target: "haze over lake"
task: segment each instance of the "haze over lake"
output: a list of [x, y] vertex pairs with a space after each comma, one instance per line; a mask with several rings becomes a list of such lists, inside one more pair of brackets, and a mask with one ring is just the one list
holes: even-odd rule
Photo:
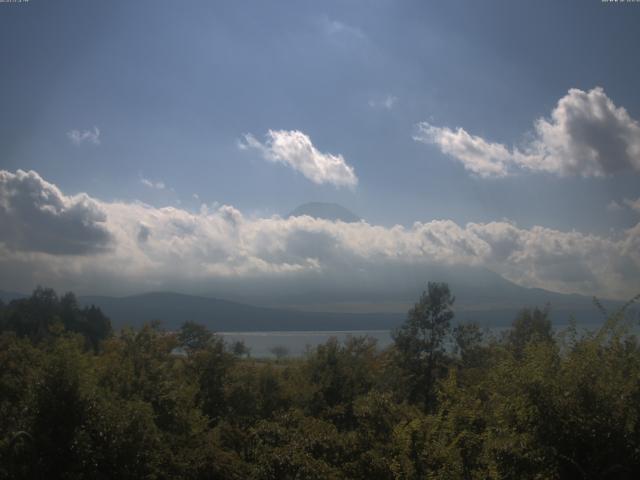
[[[342, 342], [352, 337], [368, 337], [374, 339], [379, 349], [384, 349], [393, 344], [392, 330], [355, 330], [353, 331], [274, 331], [252, 332], [217, 332], [226, 342], [231, 343], [241, 340], [250, 350], [250, 356], [257, 358], [271, 358], [276, 357], [272, 350], [277, 347], [285, 347], [287, 356], [296, 357], [302, 356], [314, 350], [317, 346], [326, 343], [332, 336]], [[578, 332], [583, 333], [589, 331], [596, 331], [603, 323], [594, 323], [592, 324], [582, 324], [578, 326]], [[509, 327], [494, 327], [485, 331], [487, 335], [501, 335]], [[568, 324], [554, 325], [556, 332], [560, 332], [567, 328]]]
[[379, 348], [384, 349], [392, 343], [391, 330], [365, 330], [363, 331], [302, 331], [244, 332], [218, 332], [226, 342], [242, 341], [250, 350], [250, 355], [259, 358], [275, 356], [271, 349], [275, 347], [284, 347], [287, 351], [287, 356], [301, 356], [333, 337], [342, 342], [351, 337], [360, 337], [365, 336], [375, 339]]

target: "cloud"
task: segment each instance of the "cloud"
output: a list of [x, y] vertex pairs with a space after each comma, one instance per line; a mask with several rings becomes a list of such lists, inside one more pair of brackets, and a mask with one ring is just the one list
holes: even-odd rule
[[68, 131], [67, 136], [71, 141], [74, 145], [79, 146], [84, 143], [89, 143], [95, 145], [100, 145], [100, 131], [98, 127], [94, 126], [92, 130], [85, 130], [81, 131], [76, 129]]
[[397, 102], [398, 98], [392, 95], [388, 95], [382, 98], [378, 98], [369, 100], [368, 105], [372, 108], [384, 109], [389, 110], [393, 109]]
[[85, 194], [66, 196], [55, 186], [45, 181], [35, 172], [18, 170], [15, 174], [5, 171], [0, 172], [0, 241], [8, 249], [69, 255], [78, 255], [105, 251], [111, 246], [112, 237], [107, 227], [107, 215], [99, 203]]
[[421, 142], [434, 144], [438, 146], [442, 152], [461, 161], [466, 169], [481, 177], [503, 177], [508, 175], [508, 165], [514, 155], [503, 145], [498, 143], [490, 143], [478, 136], [471, 135], [461, 128], [454, 130], [444, 127], [436, 127], [425, 122], [418, 125], [419, 133], [413, 138]]
[[160, 190], [164, 190], [166, 187], [165, 183], [161, 181], [157, 181], [155, 182], [151, 180], [145, 178], [141, 178], [140, 182], [147, 187], [154, 189]]
[[356, 187], [358, 180], [352, 166], [348, 165], [342, 155], [338, 154], [323, 153], [317, 150], [307, 135], [299, 131], [269, 130], [266, 136], [266, 141], [262, 143], [250, 134], [244, 135], [244, 142], [239, 142], [239, 149], [256, 149], [260, 151], [265, 159], [272, 162], [286, 165], [301, 173], [308, 179], [317, 184], [329, 183], [337, 187]]
[[137, 202], [105, 202], [83, 195], [67, 196], [35, 172], [0, 173], [0, 284], [17, 288], [16, 279], [20, 277], [28, 289], [39, 283], [66, 289], [123, 294], [154, 289], [192, 289], [234, 293], [277, 292], [293, 296], [306, 289], [319, 297], [325, 294], [349, 298], [361, 294], [391, 295], [413, 279], [422, 283], [435, 266], [483, 266], [523, 286], [617, 298], [628, 297], [640, 291], [640, 223], [630, 229], [606, 236], [538, 227], [521, 228], [507, 221], [459, 224], [450, 220], [436, 220], [389, 228], [364, 222], [352, 223], [315, 219], [308, 216], [253, 218], [228, 205], [203, 207], [197, 213], [174, 207], [157, 208]]
[[414, 140], [435, 145], [444, 153], [460, 161], [466, 169], [481, 177], [502, 177], [521, 171], [545, 172], [562, 176], [577, 175], [588, 177], [599, 177], [623, 171], [640, 171], [640, 124], [628, 114], [624, 108], [616, 106], [607, 96], [602, 88], [597, 87], [587, 92], [577, 89], [570, 89], [566, 95], [559, 100], [549, 118], [540, 118], [534, 124], [533, 138], [521, 147], [510, 148], [500, 143], [491, 143], [481, 137], [472, 135], [462, 128], [452, 129], [445, 127], [438, 127], [426, 122], [419, 123]]
[[138, 242], [143, 243], [145, 243], [149, 238], [151, 234], [151, 229], [147, 226], [143, 224], [140, 224], [138, 233], [137, 238]]
[[611, 212], [618, 212], [622, 211], [626, 207], [636, 212], [640, 213], [640, 198], [634, 199], [625, 198], [621, 203], [613, 200], [607, 205], [607, 210]]
[[640, 198], [638, 198], [634, 200], [632, 199], [626, 199], [624, 200], [624, 204], [636, 212], [640, 213]]
[[366, 36], [363, 31], [359, 28], [334, 19], [333, 20], [325, 16], [320, 19], [320, 27], [324, 30], [325, 34], [331, 37], [337, 37], [350, 38], [358, 40], [362, 40], [366, 38]]
[[612, 212], [618, 212], [622, 210], [623, 208], [619, 203], [614, 200], [613, 200], [606, 206], [607, 211]]

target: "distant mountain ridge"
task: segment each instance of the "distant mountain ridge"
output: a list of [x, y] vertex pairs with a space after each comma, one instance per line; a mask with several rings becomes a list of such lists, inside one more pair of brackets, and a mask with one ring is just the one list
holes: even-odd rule
[[[80, 305], [97, 305], [112, 320], [114, 327], [119, 328], [127, 325], [137, 327], [154, 320], [159, 320], [169, 329], [178, 328], [184, 321], [197, 321], [216, 331], [306, 331], [373, 330], [391, 329], [401, 324], [410, 308], [430, 279], [447, 282], [455, 296], [455, 320], [463, 322], [474, 321], [485, 327], [503, 327], [509, 325], [522, 308], [551, 306], [551, 318], [555, 325], [566, 325], [571, 318], [575, 318], [579, 325], [591, 325], [603, 323], [603, 315], [593, 304], [592, 298], [574, 294], [570, 295], [519, 286], [488, 270], [474, 267], [434, 267], [427, 270], [418, 270], [411, 275], [405, 270], [396, 272], [387, 266], [388, 281], [381, 287], [366, 284], [366, 278], [358, 276], [344, 280], [352, 284], [363, 285], [357, 296], [339, 297], [342, 285], [336, 284], [335, 291], [323, 291], [312, 284], [306, 286], [298, 296], [273, 284], [259, 296], [251, 295], [233, 300], [168, 292], [155, 292], [122, 297], [102, 296], [78, 296]], [[0, 291], [0, 298], [6, 303], [12, 299], [23, 298], [25, 294]], [[619, 301], [601, 300], [610, 313], [624, 303]], [[340, 302], [358, 304], [358, 308], [339, 309]], [[234, 298], [234, 291], [219, 292], [221, 297]], [[385, 307], [391, 302], [397, 306], [393, 309]]]
[[307, 312], [259, 307], [219, 299], [167, 292], [155, 292], [145, 294], [123, 297], [89, 296], [79, 297], [79, 302], [83, 305], [97, 305], [111, 319], [114, 327], [131, 326], [138, 327], [147, 322], [159, 319], [165, 328], [176, 329], [185, 321], [194, 321], [205, 325], [215, 331], [267, 331], [360, 330], [388, 329], [399, 325], [403, 321], [404, 315], [390, 313], [368, 313], [364, 314]]
[[[396, 328], [406, 319], [406, 312], [384, 312], [350, 313], [311, 311], [261, 307], [220, 299], [167, 292], [155, 292], [125, 297], [86, 296], [78, 298], [81, 304], [99, 306], [112, 321], [116, 328], [127, 325], [136, 327], [153, 320], [160, 320], [166, 328], [177, 329], [184, 321], [196, 321], [215, 331], [328, 331], [351, 330], [382, 330]], [[507, 327], [522, 308], [551, 305], [552, 321], [557, 325], [565, 325], [572, 317], [582, 326], [601, 324], [604, 319], [590, 298], [578, 295], [565, 295], [538, 289], [527, 289], [511, 284], [518, 291], [517, 300], [496, 303], [494, 299], [486, 297], [482, 303], [482, 295], [470, 299], [472, 303], [458, 300], [455, 307], [455, 321], [464, 322], [475, 321], [484, 327]], [[604, 300], [603, 304], [612, 312], [623, 303]]]
[[6, 291], [0, 290], [0, 301], [5, 302], [3, 303], [8, 303], [13, 300], [29, 297], [27, 296], [29, 295], [25, 294], [16, 292]]

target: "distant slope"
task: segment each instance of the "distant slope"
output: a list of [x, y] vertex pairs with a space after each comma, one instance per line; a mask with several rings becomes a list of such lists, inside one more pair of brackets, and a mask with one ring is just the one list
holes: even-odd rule
[[[335, 277], [335, 282], [313, 283], [302, 279], [296, 286], [295, 292], [275, 283], [263, 286], [260, 297], [235, 298], [238, 301], [271, 306], [275, 308], [296, 308], [305, 311], [305, 304], [313, 311], [342, 311], [359, 312], [392, 311], [404, 314], [417, 300], [429, 281], [442, 281], [448, 283], [455, 297], [456, 319], [463, 321], [474, 320], [486, 326], [501, 326], [509, 324], [521, 309], [528, 307], [542, 307], [550, 303], [552, 321], [557, 324], [566, 324], [573, 316], [579, 324], [602, 323], [603, 316], [594, 305], [591, 297], [573, 294], [564, 294], [537, 288], [522, 287], [485, 268], [465, 266], [418, 265], [413, 266], [384, 265], [377, 270], [369, 267], [345, 269], [344, 273]], [[623, 302], [600, 299], [611, 313]], [[232, 298], [233, 292], [227, 292], [226, 298]], [[341, 304], [345, 304], [345, 309], [341, 309]]]
[[288, 217], [293, 217], [306, 215], [315, 218], [335, 221], [339, 220], [345, 222], [356, 222], [361, 221], [359, 217], [341, 205], [333, 203], [311, 202], [299, 206], [291, 212], [289, 213]]
[[8, 303], [13, 300], [18, 299], [25, 298], [29, 296], [27, 295], [22, 293], [6, 291], [0, 290], [0, 300], [4, 303]]
[[[233, 301], [167, 292], [160, 292], [124, 297], [90, 296], [79, 297], [80, 305], [98, 305], [117, 327], [126, 325], [137, 326], [153, 320], [159, 320], [168, 328], [176, 328], [188, 320], [199, 322], [216, 331], [270, 331], [287, 330], [310, 331], [389, 329], [401, 324], [408, 310], [417, 299], [429, 280], [448, 282], [456, 298], [455, 309], [457, 321], [475, 321], [486, 327], [501, 327], [509, 325], [522, 308], [551, 305], [551, 319], [555, 325], [565, 325], [573, 317], [579, 325], [602, 324], [603, 316], [594, 305], [590, 297], [557, 293], [535, 288], [521, 287], [484, 268], [457, 266], [437, 266], [395, 270], [391, 265], [384, 268], [385, 282], [372, 284], [366, 279], [382, 277], [380, 272], [362, 272], [356, 268], [351, 269], [352, 275], [347, 274], [328, 287], [326, 282], [321, 285], [299, 283], [296, 294], [276, 281], [260, 285], [259, 295], [253, 295]], [[0, 290], [0, 298], [5, 303], [27, 295]], [[602, 300], [609, 313], [621, 306], [623, 302]], [[237, 288], [219, 294], [229, 299], [242, 288]], [[271, 306], [253, 306], [252, 303]]]
[[[406, 312], [357, 313], [313, 312], [259, 307], [217, 299], [173, 293], [158, 292], [121, 298], [97, 296], [79, 298], [81, 305], [98, 305], [117, 328], [128, 326], [138, 327], [147, 322], [159, 319], [167, 329], [177, 329], [184, 321], [196, 321], [215, 331], [313, 331], [390, 329], [400, 325], [406, 317]], [[456, 320], [462, 322], [475, 321], [486, 327], [500, 327], [509, 325], [520, 310], [525, 307], [543, 306], [549, 302], [552, 307], [552, 319], [556, 325], [564, 325], [574, 316], [580, 325], [602, 324], [603, 317], [587, 297], [563, 295], [538, 289], [525, 289], [529, 295], [528, 300], [521, 303], [482, 303], [470, 304], [457, 301]], [[608, 301], [608, 307], [612, 310], [620, 303]]]
[[304, 312], [257, 307], [223, 300], [173, 293], [159, 292], [120, 298], [99, 296], [83, 297], [78, 298], [82, 305], [97, 305], [111, 320], [116, 328], [127, 325], [138, 326], [153, 320], [160, 320], [166, 328], [173, 329], [178, 328], [184, 321], [195, 321], [203, 324], [215, 331], [263, 331], [296, 330], [306, 331], [315, 330], [353, 330], [388, 329], [400, 324], [405, 316], [397, 314], [381, 313], [359, 314]]

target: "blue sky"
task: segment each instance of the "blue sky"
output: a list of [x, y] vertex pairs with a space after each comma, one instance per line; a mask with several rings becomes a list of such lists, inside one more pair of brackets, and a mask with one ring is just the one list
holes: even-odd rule
[[[2, 68], [0, 79], [0, 171], [32, 170], [70, 197], [82, 192], [101, 202], [143, 203], [155, 208], [171, 206], [186, 212], [199, 212], [202, 205], [231, 205], [249, 219], [283, 215], [306, 201], [328, 201], [343, 204], [374, 225], [385, 227], [443, 220], [460, 225], [506, 221], [524, 230], [539, 227], [618, 240], [638, 223], [638, 212], [630, 207], [640, 194], [634, 123], [640, 118], [640, 66], [638, 59], [640, 4], [604, 4], [599, 1], [559, 2], [294, 1], [290, 2], [32, 1], [18, 4], [0, 4], [0, 33]], [[543, 138], [534, 125], [540, 117], [548, 121], [561, 100], [580, 100], [569, 91], [591, 92], [598, 86], [616, 109], [624, 108], [628, 159], [594, 160], [595, 170], [584, 167], [578, 153], [586, 151], [569, 138], [577, 164], [572, 167], [552, 163], [570, 147], [535, 146]], [[303, 133], [319, 155], [333, 155], [354, 171], [356, 186], [309, 178], [285, 153], [274, 153], [268, 131]], [[485, 151], [490, 165], [508, 165], [508, 175], [479, 175], [460, 150], [443, 147], [443, 135], [460, 127], [473, 138], [506, 148], [498, 161]], [[612, 152], [603, 146], [619, 134], [604, 131], [600, 153]], [[425, 138], [419, 125], [434, 127]], [[569, 287], [565, 290], [587, 293], [589, 289]], [[256, 142], [247, 146], [246, 133]]]

